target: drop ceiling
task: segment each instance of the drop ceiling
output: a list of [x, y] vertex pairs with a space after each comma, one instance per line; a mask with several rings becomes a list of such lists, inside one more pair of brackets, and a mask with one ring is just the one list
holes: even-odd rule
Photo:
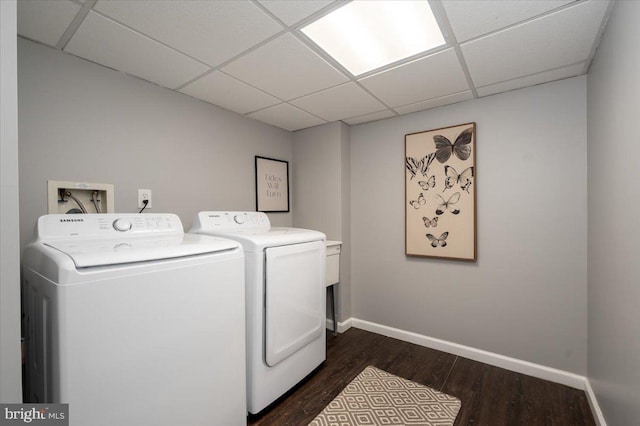
[[315, 0], [183, 0], [18, 0], [18, 34], [24, 37], [272, 125], [293, 131], [337, 120], [353, 125], [392, 117], [547, 82], [585, 74], [594, 55], [612, 5], [610, 0], [447, 0], [429, 1], [445, 36], [445, 45], [361, 75], [353, 75], [305, 36], [300, 29], [347, 2], [341, 1]]

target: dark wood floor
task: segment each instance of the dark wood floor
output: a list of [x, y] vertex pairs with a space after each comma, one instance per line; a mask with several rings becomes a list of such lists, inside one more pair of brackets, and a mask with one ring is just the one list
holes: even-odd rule
[[249, 416], [249, 425], [306, 425], [358, 374], [369, 364], [388, 372], [428, 386], [459, 398], [463, 404], [454, 425], [528, 426], [543, 425], [570, 426], [587, 426], [595, 424], [584, 392], [572, 388], [538, 379], [449, 354], [353, 328], [335, 337], [328, 332], [327, 343], [327, 360], [308, 378], [278, 401], [256, 416]]

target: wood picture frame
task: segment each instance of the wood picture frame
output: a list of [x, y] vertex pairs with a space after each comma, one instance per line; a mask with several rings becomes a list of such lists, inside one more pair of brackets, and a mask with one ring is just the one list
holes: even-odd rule
[[405, 135], [405, 255], [416, 256], [473, 261], [477, 261], [476, 202], [476, 122], [462, 124]]
[[289, 197], [288, 162], [267, 157], [255, 156], [256, 207], [256, 211], [267, 212], [290, 212]]

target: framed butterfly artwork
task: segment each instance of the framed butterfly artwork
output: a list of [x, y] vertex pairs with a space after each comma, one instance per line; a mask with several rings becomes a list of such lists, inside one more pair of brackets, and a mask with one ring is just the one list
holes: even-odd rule
[[476, 206], [476, 122], [463, 124], [405, 135], [405, 255], [473, 261], [477, 261]]

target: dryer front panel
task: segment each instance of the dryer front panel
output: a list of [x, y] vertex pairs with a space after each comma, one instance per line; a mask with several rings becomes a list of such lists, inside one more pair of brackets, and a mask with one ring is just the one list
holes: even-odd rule
[[275, 247], [265, 249], [265, 360], [267, 365], [273, 367], [322, 335], [325, 324], [325, 278], [326, 246], [323, 240], [312, 242]]

